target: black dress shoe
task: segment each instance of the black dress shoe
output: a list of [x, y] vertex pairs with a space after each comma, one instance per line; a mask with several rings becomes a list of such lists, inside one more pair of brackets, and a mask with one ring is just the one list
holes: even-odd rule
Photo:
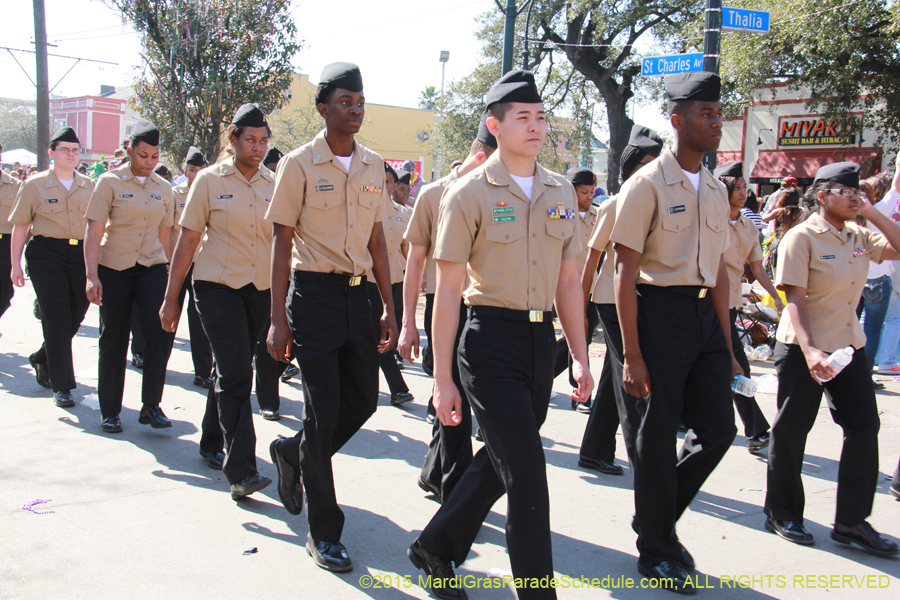
[[774, 533], [787, 540], [802, 545], [814, 545], [814, 539], [812, 535], [804, 526], [802, 522], [777, 520], [767, 517], [765, 523], [765, 529], [770, 532]]
[[425, 420], [427, 424], [433, 424], [436, 418], [436, 409], [434, 408], [432, 399], [429, 400], [427, 407]]
[[896, 483], [892, 483], [889, 490], [890, 494], [895, 497], [899, 502], [900, 500], [900, 486]]
[[848, 544], [854, 544], [871, 553], [882, 556], [892, 556], [900, 553], [900, 549], [896, 543], [883, 537], [866, 522], [865, 521], [854, 527], [849, 527], [836, 523], [830, 537], [837, 542]]
[[696, 593], [696, 589], [692, 584], [688, 583], [689, 576], [679, 561], [669, 560], [650, 566], [644, 564], [639, 560], [637, 565], [639, 573], [646, 578], [659, 581], [659, 587], [665, 590], [687, 595], [692, 595]]
[[144, 424], [150, 424], [152, 428], [167, 428], [172, 427], [171, 421], [166, 417], [161, 409], [157, 406], [152, 406], [144, 405], [139, 414], [139, 423]]
[[391, 398], [390, 403], [394, 406], [399, 406], [414, 399], [414, 395], [407, 391], [394, 394], [391, 394]]
[[439, 487], [435, 486], [432, 482], [424, 477], [420, 474], [418, 478], [418, 486], [425, 492], [433, 495], [436, 501], [440, 504], [442, 504], [442, 493]]
[[335, 542], [321, 541], [315, 544], [310, 536], [308, 535], [306, 546], [306, 551], [313, 559], [316, 565], [325, 570], [333, 572], [347, 572], [352, 570], [352, 563], [345, 546], [339, 541]]
[[582, 414], [590, 414], [591, 410], [591, 401], [589, 400], [583, 403], [572, 400], [571, 402], [573, 410]]
[[478, 426], [475, 433], [475, 440], [480, 442], [484, 441], [482, 433], [480, 426]]
[[41, 386], [48, 389], [52, 388], [48, 366], [46, 362], [36, 362], [34, 354], [29, 356], [29, 361], [31, 365], [35, 370], [36, 382]]
[[202, 388], [207, 389], [211, 387], [212, 382], [212, 378], [210, 377], [194, 376], [193, 384]]
[[285, 369], [281, 376], [281, 382], [287, 382], [295, 376], [300, 374], [300, 369], [296, 366], [292, 364], [288, 364]]
[[123, 431], [120, 418], [118, 415], [113, 415], [115, 416], [102, 417], [101, 426], [102, 430], [107, 433], [118, 433]]
[[617, 463], [583, 457], [579, 457], [578, 465], [584, 468], [594, 469], [602, 473], [612, 475], [623, 475], [623, 469]]
[[423, 549], [417, 540], [407, 549], [407, 554], [414, 566], [418, 569], [425, 571], [426, 575], [430, 576], [431, 592], [438, 598], [445, 600], [464, 600], [468, 598], [464, 587], [461, 581], [455, 574], [450, 561], [430, 553]]
[[131, 360], [133, 367], [138, 369], [142, 369], [144, 365], [144, 362], [142, 354], [137, 354], [132, 354]]
[[55, 406], [60, 407], [71, 407], [75, 406], [75, 402], [70, 391], [59, 391], [55, 393], [54, 402]]
[[271, 479], [260, 475], [259, 473], [255, 473], [236, 483], [230, 485], [232, 500], [239, 500], [249, 495], [266, 487], [271, 483]]
[[207, 452], [201, 449], [198, 452], [204, 458], [206, 463], [211, 469], [222, 470], [225, 457], [224, 453], [220, 451], [211, 451]]
[[276, 421], [280, 420], [281, 416], [279, 410], [267, 409], [260, 409], [259, 413], [261, 417], [265, 420]]
[[746, 439], [749, 453], [755, 453], [768, 447], [770, 442], [770, 431], [766, 431], [766, 432]]
[[299, 469], [295, 469], [285, 458], [281, 446], [282, 439], [276, 439], [270, 445], [270, 457], [277, 470], [278, 476], [278, 492], [279, 498], [287, 511], [293, 515], [299, 515], [303, 508], [303, 487]]
[[694, 571], [696, 567], [695, 562], [692, 556], [685, 546], [679, 542], [678, 543], [681, 549], [682, 557], [680, 561], [685, 570], [690, 571]]
[[400, 370], [405, 370], [405, 368], [404, 359], [397, 354], [395, 352], [395, 359], [397, 363]]

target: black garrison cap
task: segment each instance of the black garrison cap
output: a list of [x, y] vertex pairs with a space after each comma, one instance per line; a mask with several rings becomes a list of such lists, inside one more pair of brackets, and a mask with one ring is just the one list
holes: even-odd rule
[[254, 104], [247, 103], [241, 106], [236, 112], [231, 124], [242, 127], [265, 127], [267, 124], [264, 113]]
[[401, 170], [397, 173], [398, 182], [397, 180], [398, 184], [402, 183], [407, 185], [410, 184], [410, 178], [411, 174], [409, 171]]
[[194, 146], [190, 146], [190, 147], [185, 158], [185, 163], [191, 165], [201, 167], [208, 165], [208, 161], [200, 150]]
[[860, 167], [857, 163], [849, 162], [839, 162], [823, 166], [817, 170], [815, 177], [816, 182], [823, 180], [828, 180], [850, 187], [859, 188], [859, 183]]
[[397, 178], [397, 173], [395, 169], [386, 161], [384, 161], [384, 169], [386, 174], [391, 172], [394, 176], [395, 181]]
[[50, 143], [57, 142], [63, 142], [81, 144], [73, 128], [67, 126], [59, 129], [51, 136], [49, 141]]
[[262, 162], [265, 166], [271, 163], [277, 163], [283, 157], [283, 153], [280, 150], [273, 146], [272, 148], [269, 148]]
[[573, 185], [595, 185], [595, 175], [590, 169], [579, 167], [568, 169], [566, 177]]
[[319, 84], [326, 84], [332, 87], [346, 89], [353, 92], [359, 92], [363, 91], [363, 83], [359, 67], [353, 63], [341, 62], [328, 64], [324, 69], [320, 78]]
[[497, 150], [497, 142], [495, 137], [489, 131], [486, 124], [487, 115], [485, 112], [481, 117], [476, 140], [489, 147]]
[[542, 101], [532, 73], [524, 70], [512, 70], [496, 81], [489, 90], [485, 98], [486, 106], [490, 107], [493, 103], [504, 102], [538, 103]]
[[718, 75], [710, 72], [693, 72], [669, 75], [665, 77], [665, 87], [668, 100], [673, 101], [720, 101], [721, 80]]
[[140, 141], [152, 146], [159, 146], [160, 132], [157, 126], [151, 122], [144, 119], [137, 119], [132, 129], [131, 137], [136, 142]]
[[715, 177], [724, 177], [743, 178], [743, 166], [741, 161], [731, 161], [718, 166], [713, 173]]
[[171, 173], [164, 163], [158, 163], [153, 172], [163, 177], [171, 177]]
[[635, 124], [632, 129], [628, 145], [632, 146], [639, 149], [650, 156], [657, 157], [661, 154], [663, 147], [663, 140], [652, 130], [641, 125]]

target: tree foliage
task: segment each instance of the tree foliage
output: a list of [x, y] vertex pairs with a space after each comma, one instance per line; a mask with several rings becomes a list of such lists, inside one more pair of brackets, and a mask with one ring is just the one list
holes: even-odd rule
[[296, 40], [296, 28], [289, 10], [290, 0], [105, 0], [107, 4], [121, 11], [142, 38], [144, 67], [135, 84], [136, 94], [132, 102], [137, 112], [158, 125], [163, 133], [163, 152], [179, 163], [190, 145], [198, 146], [209, 158], [217, 156], [222, 145], [222, 132], [242, 103], [257, 103], [266, 114], [285, 105], [284, 92], [291, 84], [291, 59], [300, 48]]
[[0, 100], [0, 143], [6, 151], [22, 148], [34, 153], [38, 153], [36, 135], [37, 119], [33, 101], [9, 100]]
[[436, 86], [427, 86], [421, 93], [419, 100], [420, 108], [428, 110], [434, 110], [439, 93], [437, 91]]

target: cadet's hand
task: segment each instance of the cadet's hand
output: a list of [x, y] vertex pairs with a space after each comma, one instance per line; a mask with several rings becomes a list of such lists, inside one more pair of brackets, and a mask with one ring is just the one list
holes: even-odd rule
[[167, 332], [175, 332], [179, 322], [181, 314], [181, 310], [177, 302], [178, 301], [164, 301], [164, 302], [160, 309], [159, 314], [163, 330]]
[[649, 373], [646, 364], [642, 359], [634, 360], [630, 360], [626, 358], [624, 362], [623, 375], [623, 383], [626, 390], [629, 394], [637, 398], [642, 398], [651, 394], [651, 385]]
[[441, 422], [445, 426], [455, 426], [460, 424], [462, 404], [460, 395], [455, 383], [451, 380], [443, 383], [436, 380], [434, 385], [433, 398], [433, 405], [437, 415]]
[[427, 280], [423, 277], [421, 285], [419, 289], [419, 291], [423, 294], [427, 292]]
[[739, 374], [741, 375], [745, 375], [744, 371], [732, 353], [732, 381], [735, 375]]
[[804, 355], [811, 374], [815, 378], [822, 382], [832, 379], [837, 373], [834, 368], [827, 364], [828, 354], [814, 347], [809, 347], [807, 351]]
[[25, 283], [24, 273], [20, 263], [19, 265], [13, 265], [11, 272], [11, 279], [13, 284], [17, 287], [23, 287]]
[[785, 308], [784, 304], [783, 303], [780, 299], [781, 298], [776, 298], [775, 301], [775, 307], [779, 317], [781, 316]]
[[419, 358], [419, 347], [420, 339], [417, 327], [408, 327], [404, 326], [401, 330], [397, 348], [398, 352], [402, 358], [408, 361], [412, 364], [415, 358]]
[[86, 284], [86, 294], [89, 301], [90, 302], [99, 306], [102, 306], [102, 285], [97, 277], [88, 277]]
[[292, 341], [292, 335], [290, 327], [286, 322], [282, 323], [277, 323], [273, 321], [270, 327], [267, 337], [267, 346], [269, 354], [274, 359], [281, 362], [289, 363], [291, 359]]
[[584, 403], [589, 401], [594, 387], [594, 383], [588, 365], [573, 359], [572, 371], [574, 379], [578, 384], [578, 388], [570, 394], [570, 398], [574, 401]]
[[394, 316], [384, 312], [380, 320], [381, 335], [377, 347], [377, 351], [382, 354], [393, 350], [396, 346], [398, 335], [398, 331]]

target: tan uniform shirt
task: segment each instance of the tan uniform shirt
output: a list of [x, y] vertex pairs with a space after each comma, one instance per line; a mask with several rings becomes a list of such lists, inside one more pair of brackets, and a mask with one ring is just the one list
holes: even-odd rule
[[[815, 213], [806, 221], [794, 227], [782, 239], [779, 248], [775, 283], [778, 288], [788, 285], [806, 289], [806, 300], [813, 345], [828, 354], [842, 347], [852, 346], [858, 349], [865, 347], [866, 336], [856, 315], [856, 308], [865, 285], [870, 260], [880, 264], [882, 252], [889, 244], [882, 235], [848, 221], [840, 232]], [[786, 344], [799, 344], [789, 313], [784, 311], [776, 333], [776, 339]]]
[[[187, 181], [173, 187], [173, 194], [175, 202], [173, 220], [173, 226], [171, 235], [172, 247], [174, 248], [181, 231], [180, 219], [186, 205], [189, 188]], [[207, 237], [205, 232], [192, 260], [196, 261], [203, 244]]]
[[[413, 208], [392, 202], [393, 214], [388, 218], [382, 221], [391, 273], [391, 284], [402, 283], [406, 265], [406, 258], [402, 252], [401, 245], [405, 243], [404, 236]], [[370, 271], [366, 278], [370, 282], [375, 283], [374, 274]]]
[[99, 264], [111, 269], [121, 271], [137, 265], [148, 266], [166, 263], [167, 259], [159, 237], [159, 228], [173, 226], [175, 204], [171, 185], [155, 173], [151, 173], [142, 184], [132, 172], [130, 162], [122, 166], [103, 174], [97, 182], [85, 215], [87, 219], [105, 224], [106, 228], [99, 253]]
[[628, 180], [619, 195], [616, 220], [611, 237], [612, 241], [642, 253], [638, 283], [667, 287], [682, 285], [714, 287], [720, 261], [729, 244], [728, 222], [729, 210], [726, 187], [705, 168], [701, 166], [699, 193], [681, 168], [671, 149], [666, 149], [659, 158], [646, 166]]
[[406, 241], [426, 248], [426, 260], [424, 272], [424, 277], [426, 281], [426, 294], [434, 294], [436, 282], [436, 266], [434, 260], [434, 243], [436, 236], [440, 201], [447, 188], [459, 178], [457, 169], [454, 169], [446, 176], [422, 188], [416, 202], [405, 236]]
[[606, 256], [592, 288], [591, 302], [598, 304], [615, 304], [614, 276], [615, 268], [615, 259], [613, 243], [610, 239], [615, 222], [616, 214], [617, 196], [613, 196], [602, 203], [598, 210], [598, 218], [596, 226], [589, 242], [589, 247], [602, 252], [606, 252]]
[[12, 224], [9, 220], [10, 213], [15, 203], [21, 184], [19, 180], [12, 177], [5, 172], [0, 171], [0, 236], [10, 234], [12, 230]]
[[576, 260], [578, 267], [579, 273], [582, 273], [590, 248], [588, 244], [598, 219], [598, 208], [592, 204], [585, 213], [583, 217], [579, 214], [576, 220], [577, 225], [577, 229], [582, 246], [582, 251], [578, 256]]
[[19, 226], [31, 226], [31, 235], [62, 239], [83, 240], [86, 226], [85, 211], [95, 186], [91, 179], [75, 172], [73, 182], [69, 190], [64, 186], [52, 169], [31, 176], [21, 187], [15, 204], [10, 215], [9, 222]]
[[274, 174], [262, 165], [248, 182], [235, 166], [233, 156], [200, 172], [191, 187], [180, 225], [191, 230], [208, 234], [194, 265], [193, 279], [223, 284], [233, 289], [239, 289], [252, 283], [258, 290], [267, 290], [270, 286], [271, 250], [273, 227], [265, 218], [274, 189]]
[[280, 161], [276, 177], [274, 196], [266, 216], [269, 221], [294, 228], [293, 268], [297, 270], [363, 276], [371, 270], [373, 260], [368, 251], [368, 244], [374, 224], [382, 221], [392, 215], [392, 204], [384, 188], [384, 162], [379, 155], [355, 142], [349, 174], [334, 156], [326, 142], [323, 129], [312, 141], [289, 153]]
[[573, 186], [564, 178], [536, 164], [531, 201], [512, 179], [498, 152], [489, 157], [482, 169], [477, 170], [448, 189], [441, 201], [434, 259], [468, 264], [469, 281], [463, 295], [466, 305], [484, 305], [520, 310], [551, 310], [559, 278], [561, 260], [577, 257], [581, 250], [581, 244], [575, 230], [578, 217], [576, 196]]
[[729, 306], [733, 308], [741, 308], [743, 304], [741, 290], [741, 284], [745, 264], [763, 259], [757, 227], [746, 216], [740, 215], [735, 222], [729, 222], [729, 226], [731, 242], [724, 255], [730, 286]]

